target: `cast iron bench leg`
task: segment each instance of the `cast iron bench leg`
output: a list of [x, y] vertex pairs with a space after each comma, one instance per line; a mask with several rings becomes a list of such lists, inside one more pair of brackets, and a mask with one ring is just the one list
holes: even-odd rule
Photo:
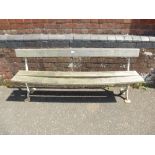
[[126, 94], [125, 92], [126, 97], [124, 101], [126, 102], [124, 103], [131, 103], [131, 100], [129, 98], [129, 85], [127, 85]]
[[27, 83], [25, 83], [27, 91], [27, 99], [26, 97], [25, 102], [30, 102], [30, 90]]

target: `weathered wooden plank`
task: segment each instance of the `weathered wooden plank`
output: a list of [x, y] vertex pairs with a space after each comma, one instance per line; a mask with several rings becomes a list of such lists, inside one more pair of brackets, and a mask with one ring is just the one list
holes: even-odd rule
[[121, 77], [102, 78], [62, 78], [40, 77], [22, 76], [14, 76], [12, 80], [12, 81], [17, 82], [23, 83], [38, 84], [45, 84], [52, 85], [57, 86], [55, 85], [74, 86], [101, 86], [105, 85], [122, 84], [129, 84], [133, 83], [142, 82], [144, 81], [142, 77], [141, 76], [137, 76]]
[[113, 77], [130, 76], [135, 76], [140, 75], [135, 71], [113, 71], [91, 72], [70, 72], [54, 71], [29, 71], [21, 70], [15, 75], [20, 76], [27, 76], [44, 77], [63, 77], [61, 78], [66, 77], [80, 77], [78, 78], [83, 77], [83, 78], [86, 77], [91, 77], [89, 78], [98, 77]]
[[17, 49], [15, 50], [17, 58], [18, 57], [138, 57], [139, 55], [139, 49], [121, 48], [53, 48], [51, 49]]

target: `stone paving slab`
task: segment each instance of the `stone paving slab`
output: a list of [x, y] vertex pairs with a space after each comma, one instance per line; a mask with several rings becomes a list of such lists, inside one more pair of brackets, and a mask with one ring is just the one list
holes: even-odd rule
[[[96, 34], [30, 34], [12, 35], [7, 34], [3, 35], [0, 35], [0, 48], [7, 48], [5, 47], [12, 48], [32, 48], [36, 47], [51, 48], [55, 47], [59, 48], [60, 47], [67, 47], [65, 46], [72, 47], [94, 47], [94, 46], [99, 48], [103, 47], [108, 48], [124, 48], [124, 42], [126, 45], [126, 47], [131, 48], [155, 48], [155, 38], [154, 36], [150, 36], [130, 35], [116, 35]], [[46, 42], [46, 44], [43, 43]]]
[[[144, 134], [155, 134], [155, 89], [141, 90], [143, 89], [130, 89], [130, 97], [133, 102], [129, 104], [125, 104], [121, 98], [112, 96], [107, 96], [100, 90], [95, 90], [91, 91], [85, 90], [86, 92], [74, 90], [67, 91], [51, 90], [50, 92], [46, 92], [41, 91], [32, 98], [32, 102], [27, 103], [23, 101], [25, 91], [20, 92], [19, 90], [2, 87], [0, 87], [0, 134], [35, 134], [87, 134]], [[114, 91], [118, 91], [118, 89], [114, 87]]]

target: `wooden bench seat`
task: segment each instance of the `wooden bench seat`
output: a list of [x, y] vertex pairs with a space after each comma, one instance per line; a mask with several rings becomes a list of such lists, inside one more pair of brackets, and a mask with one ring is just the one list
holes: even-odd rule
[[135, 71], [119, 71], [91, 72], [65, 72], [55, 71], [57, 72], [51, 71], [27, 71], [21, 70], [13, 77], [12, 81], [17, 82], [23, 83], [38, 84], [58, 85], [64, 85], [71, 86], [69, 85], [82, 86], [82, 85], [89, 86], [99, 86], [108, 85], [113, 84], [111, 85], [118, 84], [130, 84], [139, 82], [143, 82], [143, 78]]
[[[51, 49], [17, 49], [15, 50], [17, 58], [18, 57], [23, 57], [25, 60], [25, 70], [19, 70], [16, 74], [11, 80], [14, 82], [23, 83], [25, 83], [27, 90], [27, 101], [30, 101], [30, 97], [31, 89], [29, 88], [29, 84], [43, 85], [48, 86], [46, 85], [53, 86], [95, 86], [93, 87], [99, 86], [103, 87], [106, 85], [126, 85], [126, 89], [125, 87], [124, 91], [126, 93], [125, 102], [130, 102], [129, 98], [128, 97], [128, 92], [129, 84], [138, 83], [144, 82], [143, 78], [135, 71], [130, 71], [130, 58], [133, 57], [138, 57], [139, 55], [139, 49], [121, 48], [55, 48]], [[59, 71], [30, 71], [29, 72], [27, 59], [33, 57], [39, 58], [52, 57], [105, 57], [119, 57], [127, 59], [127, 71], [108, 71], [88, 72], [79, 72], [71, 71], [67, 72]]]

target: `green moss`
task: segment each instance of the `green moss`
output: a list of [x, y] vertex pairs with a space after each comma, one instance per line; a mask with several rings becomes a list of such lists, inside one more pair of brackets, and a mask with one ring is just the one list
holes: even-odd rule
[[10, 88], [14, 86], [14, 84], [9, 80], [4, 80], [3, 83], [3, 85]]
[[[142, 89], [147, 90], [147, 88], [154, 88], [154, 86], [150, 84], [144, 83], [135, 83], [137, 84], [133, 84], [129, 86], [132, 87], [134, 89]], [[112, 87], [124, 87], [127, 85], [109, 85], [103, 88], [106, 88], [104, 89], [111, 90]]]
[[3, 79], [1, 76], [0, 81], [0, 86], [5, 86], [11, 88], [12, 87], [16, 87], [18, 85], [14, 83], [7, 79]]
[[131, 84], [132, 88], [138, 89], [142, 89], [147, 90], [147, 88], [152, 88], [154, 86], [146, 83], [137, 83], [132, 85]]
[[0, 78], [0, 86], [3, 85], [3, 79], [1, 75]]

